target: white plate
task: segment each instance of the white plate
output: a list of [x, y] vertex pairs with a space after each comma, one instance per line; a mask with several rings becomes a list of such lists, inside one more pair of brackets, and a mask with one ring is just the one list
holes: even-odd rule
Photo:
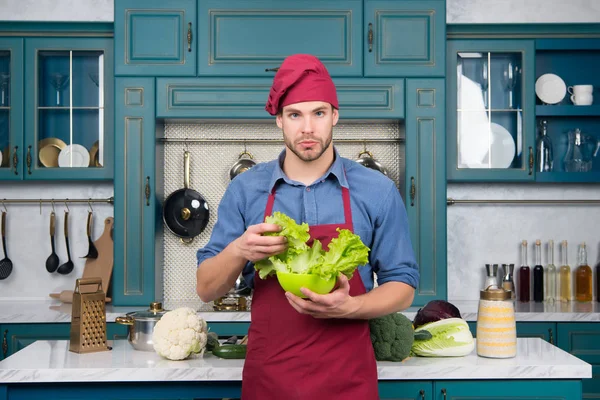
[[[510, 132], [500, 125], [492, 122], [490, 125], [492, 133], [491, 154], [491, 168], [508, 168], [512, 163], [515, 156], [515, 151], [516, 149], [515, 142]], [[484, 161], [487, 162], [487, 155]]]
[[83, 146], [76, 144], [66, 146], [59, 154], [58, 161], [59, 167], [89, 167], [90, 158], [88, 150]]
[[0, 152], [0, 167], [2, 165], [3, 155], [1, 151]]
[[556, 104], [563, 100], [567, 91], [566, 83], [558, 76], [554, 74], [544, 74], [538, 78], [535, 84], [535, 90], [536, 94], [541, 101], [547, 104]]

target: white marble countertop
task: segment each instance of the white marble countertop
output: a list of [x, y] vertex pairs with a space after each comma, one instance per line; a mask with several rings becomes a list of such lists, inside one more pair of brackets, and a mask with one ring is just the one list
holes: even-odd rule
[[[563, 303], [523, 303], [517, 302], [515, 306], [516, 310], [516, 320], [523, 322], [600, 322], [600, 303], [596, 302], [582, 303], [577, 302]], [[64, 304], [55, 300], [42, 301], [36, 300], [0, 300], [0, 324], [5, 323], [69, 323], [71, 319], [71, 304]], [[217, 312], [198, 311], [198, 314], [208, 322], [250, 322], [250, 312], [231, 312], [227, 311]], [[460, 311], [463, 319], [474, 322], [477, 318], [478, 301], [451, 301]], [[124, 315], [129, 312], [144, 310], [149, 307], [116, 307], [107, 303], [106, 308], [107, 322], [114, 322], [116, 317]], [[195, 302], [164, 302], [164, 308], [168, 310], [183, 306], [188, 306], [198, 310], [201, 309], [202, 304], [199, 300]], [[419, 307], [412, 307], [402, 312], [412, 321], [414, 319]]]
[[[230, 360], [220, 359], [210, 354], [180, 361], [169, 361], [152, 352], [135, 351], [126, 340], [113, 341], [111, 351], [83, 354], [68, 352], [69, 341], [38, 341], [0, 362], [0, 383], [84, 382], [179, 381], [241, 381], [244, 360]], [[506, 359], [494, 359], [478, 357], [475, 351], [466, 357], [438, 358], [412, 357], [400, 363], [378, 362], [378, 375], [380, 380], [427, 380], [520, 379], [576, 379], [591, 378], [592, 370], [590, 365], [539, 338], [519, 338], [516, 358]]]

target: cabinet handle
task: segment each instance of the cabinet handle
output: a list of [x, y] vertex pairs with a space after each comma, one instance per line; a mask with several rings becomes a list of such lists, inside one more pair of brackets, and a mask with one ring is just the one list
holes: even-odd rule
[[276, 68], [267, 68], [266, 67], [265, 72], [276, 72], [281, 68], [277, 67], [274, 67]]
[[422, 388], [419, 392], [420, 395], [422, 400], [425, 400], [425, 393], [423, 389]]
[[443, 399], [446, 400], [447, 398], [447, 392], [445, 388], [443, 388], [442, 387], [441, 392], [443, 396]]
[[188, 48], [188, 52], [191, 52], [192, 36], [192, 24], [190, 21], [188, 24], [187, 40]]
[[2, 345], [3, 359], [5, 359], [7, 357], [8, 353], [8, 344], [7, 337], [8, 331], [7, 328], [4, 332], [2, 343]]
[[18, 146], [16, 146], [14, 147], [13, 158], [13, 166], [15, 175], [18, 175], [18, 156], [17, 154]]
[[146, 202], [146, 206], [150, 206], [150, 196], [151, 192], [150, 185], [150, 179], [148, 175], [146, 178], [145, 192]]
[[370, 23], [368, 25], [368, 38], [369, 52], [372, 52], [373, 44], [373, 25], [374, 24]]
[[30, 144], [28, 147], [26, 159], [26, 163], [29, 176], [30, 174], [31, 176], [31, 166], [32, 162], [31, 149], [32, 146]]
[[550, 328], [548, 329], [549, 335], [549, 342], [550, 344], [554, 344], [553, 332], [552, 328]]
[[413, 177], [411, 177], [411, 185], [410, 192], [411, 206], [414, 206], [414, 202], [416, 195], [416, 189], [415, 178]]
[[529, 147], [529, 175], [532, 175], [533, 171], [534, 163], [534, 157], [532, 147]]

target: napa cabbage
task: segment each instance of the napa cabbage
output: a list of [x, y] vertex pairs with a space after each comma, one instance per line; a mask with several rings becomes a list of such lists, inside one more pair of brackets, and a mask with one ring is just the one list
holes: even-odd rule
[[431, 334], [431, 338], [423, 340], [419, 340], [415, 339], [411, 349], [413, 353], [419, 356], [434, 357], [448, 357], [465, 356], [469, 354], [473, 351], [475, 344], [472, 334], [466, 321], [460, 318], [447, 318], [438, 321], [425, 324], [415, 329], [415, 333], [422, 331], [427, 331]]

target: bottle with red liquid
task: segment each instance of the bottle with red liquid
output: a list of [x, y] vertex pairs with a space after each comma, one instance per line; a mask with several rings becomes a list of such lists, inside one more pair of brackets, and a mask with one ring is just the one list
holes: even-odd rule
[[531, 287], [530, 279], [530, 268], [527, 264], [527, 241], [523, 239], [521, 250], [521, 261], [522, 265], [519, 270], [519, 276], [518, 280], [519, 290], [519, 301], [524, 302], [530, 302], [530, 285]]

